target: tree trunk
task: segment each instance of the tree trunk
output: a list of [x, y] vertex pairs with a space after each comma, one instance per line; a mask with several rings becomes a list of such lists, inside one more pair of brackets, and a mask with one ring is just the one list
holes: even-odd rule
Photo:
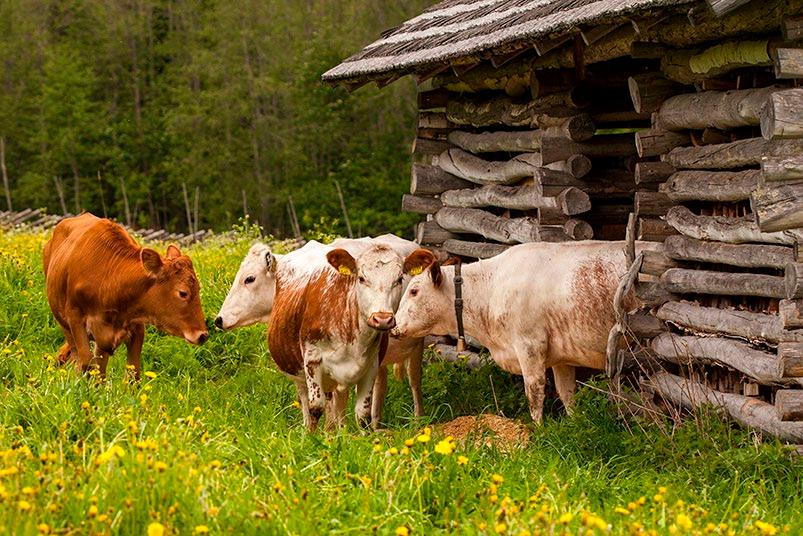
[[677, 171], [673, 166], [666, 162], [638, 162], [635, 166], [635, 170], [634, 174], [635, 184], [657, 184], [662, 183], [673, 174]]
[[741, 338], [751, 341], [764, 341], [774, 344], [784, 341], [803, 342], [803, 331], [791, 331], [783, 330], [779, 316], [744, 311], [700, 306], [685, 302], [670, 301], [662, 305], [656, 314], [657, 318], [697, 333], [708, 333], [723, 334]]
[[675, 205], [672, 201], [665, 193], [658, 192], [639, 191], [635, 193], [634, 204], [634, 210], [639, 216], [643, 215], [652, 216], [663, 216]]
[[666, 216], [666, 221], [683, 235], [701, 240], [710, 240], [735, 244], [754, 242], [773, 244], [794, 245], [797, 240], [803, 238], [803, 232], [762, 232], [756, 223], [747, 217], [733, 218], [718, 216], [699, 216], [692, 213], [687, 207], [677, 206], [670, 209]]
[[627, 314], [625, 323], [628, 330], [636, 337], [640, 339], [651, 339], [667, 332], [668, 328], [666, 324], [648, 312], [644, 311]]
[[641, 266], [640, 273], [656, 276], [660, 276], [670, 269], [678, 267], [678, 263], [660, 251], [647, 250], [643, 251], [644, 259]]
[[545, 132], [541, 130], [532, 130], [530, 131], [500, 131], [477, 133], [472, 133], [461, 131], [454, 131], [449, 134], [448, 141], [461, 148], [472, 153], [503, 152], [540, 152], [541, 140]]
[[412, 149], [412, 155], [419, 157], [431, 157], [435, 156], [455, 147], [447, 141], [429, 139], [417, 137], [414, 141]]
[[670, 362], [682, 365], [687, 365], [694, 361], [699, 361], [705, 364], [715, 363], [725, 365], [746, 375], [763, 385], [783, 385], [797, 382], [786, 380], [779, 375], [776, 355], [752, 348], [748, 344], [731, 339], [715, 337], [681, 336], [666, 332], [653, 339], [650, 345], [652, 350], [662, 358]]
[[674, 174], [660, 187], [660, 191], [666, 194], [670, 200], [675, 202], [696, 201], [709, 201], [722, 202], [739, 201], [749, 199], [751, 193], [758, 185], [761, 173], [759, 170], [750, 170], [734, 172], [722, 171], [710, 171], [684, 170]]
[[588, 223], [583, 220], [573, 218], [568, 220], [563, 224], [563, 228], [566, 235], [575, 240], [589, 240], [593, 238], [593, 229]]
[[435, 166], [414, 163], [412, 167], [411, 188], [410, 193], [414, 195], [424, 196], [429, 195], [437, 195], [449, 190], [468, 188], [473, 187], [473, 183], [450, 174]]
[[803, 182], [786, 184], [781, 183], [776, 186], [764, 186], [756, 188], [750, 196], [751, 205], [759, 228], [764, 232], [781, 231], [803, 227]]
[[588, 211], [591, 207], [589, 196], [583, 191], [573, 187], [565, 188], [555, 196], [545, 196], [542, 188], [532, 184], [518, 186], [487, 185], [479, 188], [447, 191], [440, 196], [444, 206], [463, 208], [474, 208], [491, 206], [519, 210], [529, 210], [537, 208], [558, 209], [564, 214], [573, 215]]
[[637, 232], [636, 236], [638, 240], [645, 241], [662, 242], [672, 236], [677, 234], [677, 231], [665, 221], [657, 218], [638, 218]]
[[593, 137], [595, 130], [595, 126], [592, 119], [588, 114], [583, 113], [562, 117], [554, 117], [547, 114], [536, 114], [533, 119], [533, 124], [537, 126], [544, 131], [546, 136], [567, 138], [574, 141], [584, 141]]
[[509, 244], [544, 241], [549, 242], [557, 242], [570, 240], [562, 227], [549, 227], [537, 225], [537, 220], [530, 218], [502, 218], [480, 209], [464, 208], [444, 208], [435, 215], [435, 221], [445, 229], [455, 233], [469, 233], [481, 235], [487, 239]]
[[661, 282], [668, 291], [680, 294], [700, 294], [734, 296], [752, 296], [774, 298], [783, 298], [785, 292], [784, 281], [782, 277], [759, 274], [741, 273], [727, 273], [705, 270], [696, 270], [681, 268], [673, 268], [666, 271], [661, 277]]
[[727, 169], [740, 168], [759, 165], [763, 157], [780, 157], [803, 156], [803, 140], [794, 139], [786, 140], [766, 140], [762, 138], [750, 138], [729, 143], [696, 147], [678, 147], [669, 152], [665, 159], [669, 163], [679, 169]]
[[5, 155], [5, 138], [0, 135], [0, 170], [2, 173], [3, 182], [7, 207], [8, 212], [13, 210], [9, 179], [7, 171]]
[[760, 121], [762, 136], [766, 139], [770, 140], [790, 138], [803, 138], [803, 101], [803, 89], [796, 88], [772, 93], [761, 110]]
[[768, 51], [768, 40], [759, 41], [725, 41], [700, 52], [696, 50], [680, 50], [668, 52], [661, 60], [661, 69], [666, 77], [679, 83], [687, 85], [720, 75], [739, 68], [751, 66], [769, 66], [771, 62]]
[[803, 78], [803, 50], [795, 48], [777, 48], [775, 58], [775, 72], [776, 78], [783, 79], [794, 79]]
[[803, 298], [803, 263], [799, 262], [789, 262], [785, 268], [785, 295], [784, 297], [791, 300]]
[[120, 180], [121, 194], [122, 194], [124, 206], [124, 213], [126, 225], [130, 227], [132, 224], [132, 219], [128, 197], [124, 179], [121, 175]]
[[592, 170], [592, 162], [586, 155], [572, 155], [568, 159], [548, 164], [545, 167], [552, 170], [565, 173], [576, 179], [580, 179], [587, 175]]
[[436, 221], [432, 220], [432, 221], [421, 222], [418, 226], [416, 233], [416, 242], [422, 245], [432, 245], [441, 246], [446, 240], [458, 238], [455, 234], [454, 234], [441, 227]]
[[691, 144], [691, 138], [688, 133], [682, 133], [653, 128], [654, 129], [640, 131], [635, 133], [635, 144], [639, 157], [648, 157], [661, 155], [667, 153], [675, 147]]
[[620, 157], [635, 156], [637, 152], [634, 140], [631, 136], [623, 135], [604, 135], [595, 136], [589, 141], [580, 143], [558, 138], [541, 138], [541, 156], [543, 165], [567, 159], [576, 154], [584, 155], [590, 157]]
[[786, 329], [796, 329], [803, 328], [803, 300], [800, 299], [796, 300], [784, 299], [779, 302], [779, 315], [783, 324]]
[[651, 308], [660, 306], [668, 302], [678, 300], [678, 296], [669, 292], [658, 282], [639, 282], [635, 288], [635, 293], [638, 300], [647, 308]]
[[628, 80], [628, 87], [635, 111], [639, 113], [651, 113], [656, 112], [664, 101], [668, 98], [683, 92], [686, 88], [682, 85], [668, 79], [659, 73], [645, 73], [632, 76]]
[[711, 405], [725, 412], [732, 418], [742, 424], [778, 438], [784, 441], [795, 443], [803, 443], [803, 423], [780, 421], [773, 406], [760, 400], [739, 395], [715, 391], [699, 383], [664, 372], [658, 372], [652, 378], [651, 383], [658, 393], [665, 397], [670, 401], [691, 410], [695, 410], [706, 405]]
[[[781, 421], [803, 421], [803, 390], [794, 390], [789, 389], [777, 391], [775, 395], [775, 406], [778, 416]], [[797, 423], [802, 425], [803, 423]]]
[[803, 155], [796, 157], [765, 157], [761, 159], [762, 182], [793, 181], [803, 181]]
[[780, 87], [772, 86], [767, 88], [736, 90], [723, 92], [712, 91], [679, 95], [670, 98], [661, 106], [656, 119], [656, 125], [663, 129], [674, 131], [693, 129], [715, 128], [723, 130], [760, 124], [759, 113], [772, 93], [779, 91]]
[[799, 342], [780, 342], [777, 349], [778, 361], [778, 367], [779, 375], [784, 378], [796, 377], [797, 378], [803, 377], [803, 343]]
[[792, 248], [782, 246], [762, 245], [739, 245], [702, 241], [684, 236], [671, 236], [666, 239], [663, 246], [663, 251], [669, 258], [685, 261], [719, 264], [749, 268], [764, 268], [783, 269], [794, 257]]
[[435, 162], [441, 169], [453, 175], [478, 184], [511, 184], [519, 181], [524, 178], [531, 177], [541, 164], [540, 154], [535, 153], [520, 155], [508, 161], [502, 162], [487, 161], [462, 150], [455, 148], [447, 151], [438, 156]]
[[561, 109], [563, 115], [568, 116], [577, 114], [577, 106], [572, 102], [570, 93], [561, 93], [551, 95], [522, 104], [515, 102], [508, 97], [500, 97], [478, 101], [474, 99], [460, 98], [449, 101], [447, 105], [447, 117], [449, 121], [457, 125], [468, 125], [476, 127], [484, 127], [498, 125], [502, 125], [518, 127], [535, 127], [534, 118], [537, 114], [552, 113], [557, 109]]
[[422, 214], [434, 214], [444, 206], [441, 200], [433, 197], [417, 196], [409, 194], [403, 194], [401, 211]]
[[507, 245], [488, 243], [484, 243], [450, 239], [443, 242], [443, 248], [451, 254], [480, 259], [485, 259], [493, 257], [503, 252], [511, 246]]

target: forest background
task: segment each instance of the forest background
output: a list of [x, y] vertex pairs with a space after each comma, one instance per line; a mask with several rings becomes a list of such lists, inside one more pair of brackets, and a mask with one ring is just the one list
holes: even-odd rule
[[394, 232], [410, 236], [415, 217], [399, 212], [400, 198], [409, 185], [409, 146], [414, 134], [414, 84], [408, 77], [381, 91], [371, 85], [352, 94], [323, 84], [319, 75], [389, 28], [418, 13], [432, 1], [346, 0], [1, 0], [0, 11], [0, 162], [10, 190], [0, 201], [0, 209], [44, 208], [51, 213], [90, 211], [139, 226], [182, 231], [189, 229], [186, 205], [194, 206], [197, 191], [199, 220], [195, 228], [227, 229], [247, 213], [274, 236], [293, 234], [287, 208], [291, 197], [302, 229], [319, 229], [339, 234], [346, 232], [336, 185], [340, 185], [355, 235]]

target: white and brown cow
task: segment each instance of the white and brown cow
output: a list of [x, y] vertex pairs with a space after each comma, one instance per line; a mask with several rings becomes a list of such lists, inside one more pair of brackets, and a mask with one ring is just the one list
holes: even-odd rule
[[396, 325], [394, 314], [402, 294], [402, 257], [388, 246], [376, 244], [371, 246], [355, 258], [343, 248], [330, 248], [325, 255], [326, 266], [316, 267], [317, 258], [309, 259], [299, 256], [276, 273], [276, 292], [268, 335], [268, 341], [271, 354], [278, 367], [295, 380], [306, 426], [314, 431], [328, 399], [333, 401], [330, 409], [336, 419], [342, 416], [349, 386], [356, 386], [355, 412], [358, 423], [366, 426], [371, 422], [372, 393], [380, 358], [380, 343], [387, 343], [386, 332]]
[[[322, 269], [329, 248], [343, 248], [356, 258], [373, 244], [385, 244], [404, 257], [415, 251], [418, 246], [414, 243], [391, 234], [387, 234], [374, 238], [338, 239], [327, 246], [313, 240], [287, 255], [274, 254], [266, 244], [258, 243], [253, 245], [243, 260], [215, 321], [216, 327], [226, 330], [262, 323], [268, 324], [273, 307], [276, 289], [276, 273], [285, 269], [298, 271], [303, 266], [311, 270]], [[395, 338], [389, 341], [378, 371], [373, 391], [372, 414], [372, 426], [378, 427], [387, 390], [388, 367], [395, 365], [406, 371], [412, 394], [416, 417], [423, 416], [423, 398], [421, 384], [423, 349], [423, 338]], [[403, 288], [410, 278], [405, 277]], [[343, 416], [337, 416], [337, 420], [341, 420]]]
[[[558, 394], [569, 412], [575, 388], [575, 366], [604, 370], [608, 334], [614, 323], [613, 298], [619, 279], [627, 269], [623, 242], [584, 241], [564, 243], [534, 243], [515, 246], [493, 258], [462, 266], [463, 319], [466, 332], [488, 348], [494, 361], [506, 371], [523, 376], [531, 416], [536, 423], [542, 419], [546, 368], [552, 367]], [[455, 266], [440, 266], [430, 251], [418, 250], [405, 259], [405, 271], [419, 274], [412, 279], [405, 292], [396, 315], [397, 324], [393, 336], [416, 337], [428, 335], [454, 335], [457, 331], [455, 308]], [[636, 244], [639, 250], [650, 246]]]

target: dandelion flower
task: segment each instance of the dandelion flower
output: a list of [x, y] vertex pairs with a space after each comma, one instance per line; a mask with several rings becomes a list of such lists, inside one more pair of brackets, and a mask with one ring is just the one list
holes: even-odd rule
[[51, 530], [50, 526], [45, 523], [41, 523], [37, 525], [37, 530], [39, 534], [50, 534]]
[[574, 515], [570, 512], [566, 512], [559, 517], [558, 522], [558, 523], [563, 524], [568, 524], [573, 519]]
[[200, 535], [209, 533], [209, 529], [208, 526], [204, 525], [199, 525], [195, 527], [194, 532], [196, 534]]
[[507, 532], [507, 526], [505, 523], [501, 522], [496, 524], [494, 529], [497, 534], [502, 534], [506, 532]]
[[690, 530], [693, 525], [692, 521], [689, 516], [681, 513], [676, 518], [675, 523], [681, 528], [685, 530]]
[[493, 474], [491, 478], [492, 478], [492, 480], [495, 484], [500, 485], [504, 482], [504, 477], [501, 475], [497, 474]]
[[156, 373], [152, 371], [147, 371], [143, 374], [148, 378], [150, 379], [154, 379], [157, 377], [157, 373]]
[[394, 535], [399, 536], [409, 536], [410, 532], [407, 526], [400, 526], [395, 529]]
[[407, 439], [404, 441], [404, 445], [407, 447], [411, 447], [414, 445], [415, 441], [415, 439], [409, 438], [411, 439]]
[[410, 449], [406, 446], [402, 448], [400, 452], [401, 452], [402, 455], [406, 455], [410, 453]]
[[88, 410], [90, 407], [90, 403], [87, 401], [83, 401], [81, 404], [81, 409], [86, 410]]
[[630, 515], [631, 513], [631, 511], [629, 509], [621, 507], [616, 507], [614, 511], [619, 514], [624, 515]]
[[87, 512], [87, 516], [90, 518], [95, 518], [98, 514], [98, 510], [97, 506], [93, 504], [89, 508]]
[[25, 500], [21, 500], [17, 502], [18, 509], [22, 512], [27, 512], [31, 510], [32, 508], [32, 504]]
[[391, 448], [387, 450], [387, 454], [392, 455], [396, 455], [400, 452], [399, 451], [396, 447], [391, 447]]
[[431, 437], [429, 434], [421, 433], [423, 434], [418, 435], [416, 439], [418, 442], [422, 443], [426, 443], [430, 441]]
[[166, 470], [168, 466], [165, 462], [159, 461], [157, 461], [154, 465], [155, 469], [159, 472], [161, 473], [165, 471]]
[[755, 528], [764, 536], [773, 536], [777, 534], [778, 530], [774, 525], [759, 520], [754, 523]]
[[465, 465], [467, 464], [469, 460], [466, 456], [460, 455], [457, 458], [457, 464], [460, 465]]
[[148, 525], [147, 532], [147, 536], [164, 536], [165, 532], [165, 528], [162, 524], [157, 522], [153, 522]]
[[451, 455], [454, 451], [454, 444], [447, 440], [442, 440], [436, 444], [434, 450], [438, 453], [444, 455]]

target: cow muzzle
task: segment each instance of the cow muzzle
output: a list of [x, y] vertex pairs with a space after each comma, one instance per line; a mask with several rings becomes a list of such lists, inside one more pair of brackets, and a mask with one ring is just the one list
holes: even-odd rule
[[214, 325], [219, 329], [224, 329], [223, 320], [224, 319], [220, 316], [217, 316], [214, 321]]
[[377, 330], [385, 331], [390, 330], [395, 327], [396, 321], [393, 313], [387, 312], [378, 312], [371, 315], [368, 320], [368, 325]]
[[204, 330], [205, 331], [199, 331], [192, 333], [185, 333], [184, 337], [186, 341], [192, 344], [197, 345], [202, 345], [207, 341], [209, 337], [208, 332]]

